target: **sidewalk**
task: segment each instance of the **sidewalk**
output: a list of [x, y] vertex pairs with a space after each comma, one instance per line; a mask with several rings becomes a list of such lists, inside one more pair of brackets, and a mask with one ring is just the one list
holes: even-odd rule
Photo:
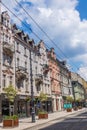
[[61, 118], [66, 117], [71, 114], [78, 114], [82, 112], [85, 112], [86, 110], [86, 108], [83, 108], [83, 109], [76, 111], [69, 112], [63, 111], [59, 112], [51, 113], [48, 115], [48, 119], [40, 119], [40, 121], [36, 115], [36, 122], [34, 123], [31, 122], [31, 117], [22, 119], [19, 120], [19, 126], [14, 128], [3, 128], [3, 126], [1, 122], [0, 124], [0, 130], [9, 130], [13, 129], [14, 130], [28, 130], [28, 128], [32, 128], [39, 125], [43, 124], [56, 119], [63, 119]]

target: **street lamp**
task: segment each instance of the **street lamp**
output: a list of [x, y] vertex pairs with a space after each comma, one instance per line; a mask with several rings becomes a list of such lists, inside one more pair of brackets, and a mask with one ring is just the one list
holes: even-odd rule
[[32, 123], [36, 122], [35, 121], [35, 112], [34, 101], [34, 97], [33, 84], [33, 80], [32, 67], [32, 63], [31, 52], [31, 48], [30, 51], [30, 75], [31, 87], [31, 99], [32, 111], [31, 110], [32, 118]]

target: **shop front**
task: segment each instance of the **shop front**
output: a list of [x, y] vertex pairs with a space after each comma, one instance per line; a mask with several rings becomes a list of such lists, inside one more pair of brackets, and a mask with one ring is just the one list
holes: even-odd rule
[[48, 113], [52, 112], [52, 99], [50, 98], [48, 98], [48, 100], [43, 102], [42, 105], [44, 110], [48, 112]]
[[0, 123], [2, 121], [3, 117], [4, 116], [9, 115], [10, 111], [9, 102], [4, 94], [1, 94], [0, 97]]
[[26, 100], [26, 96], [24, 95], [18, 95], [17, 97], [16, 95], [15, 103], [14, 108], [15, 106], [15, 112], [19, 117], [20, 118], [29, 117], [30, 115], [30, 102]]

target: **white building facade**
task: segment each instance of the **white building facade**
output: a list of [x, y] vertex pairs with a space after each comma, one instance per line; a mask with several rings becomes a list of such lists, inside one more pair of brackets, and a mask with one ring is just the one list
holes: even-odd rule
[[8, 86], [11, 85], [15, 86], [15, 66], [14, 62], [15, 64], [14, 56], [15, 58], [14, 47], [14, 40], [12, 34], [11, 26], [10, 22], [10, 18], [6, 10], [4, 13], [3, 11], [1, 15], [0, 16], [1, 17], [0, 20], [1, 20], [0, 23], [0, 113], [1, 113], [0, 115], [4, 115], [4, 113], [8, 114], [9, 112], [9, 103], [4, 93], [3, 89]]
[[52, 102], [51, 93], [51, 89], [50, 74], [48, 62], [47, 53], [45, 45], [43, 41], [41, 40], [36, 46], [36, 51], [37, 49], [35, 57], [35, 62], [34, 60], [35, 66], [34, 74], [35, 78], [34, 76], [35, 82], [36, 94], [37, 98], [40, 94], [42, 92], [47, 95], [47, 102], [46, 100], [43, 104], [43, 108], [49, 112], [52, 111]]

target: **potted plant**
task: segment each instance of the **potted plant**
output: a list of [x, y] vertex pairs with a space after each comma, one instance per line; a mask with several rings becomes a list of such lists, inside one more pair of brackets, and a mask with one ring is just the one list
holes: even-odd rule
[[14, 127], [19, 125], [18, 116], [16, 115], [12, 115], [14, 116], [5, 116], [3, 119], [3, 127]]
[[15, 97], [17, 93], [17, 92], [12, 85], [7, 86], [9, 87], [4, 88], [4, 91], [9, 101], [9, 108], [11, 108], [10, 110], [10, 112], [9, 116], [5, 116], [3, 119], [3, 127], [11, 127], [18, 126], [19, 122], [18, 120], [18, 116], [13, 114], [11, 114], [15, 112], [11, 112], [13, 111], [11, 110], [12, 108], [10, 107], [13, 107], [13, 105], [12, 105], [14, 102]]
[[77, 111], [79, 109], [77, 108], [79, 107], [75, 106], [74, 105], [73, 110]]
[[72, 103], [74, 99], [70, 96], [68, 96], [66, 97], [67, 105], [67, 110], [66, 108], [67, 112], [72, 112]]
[[78, 109], [82, 109], [82, 99], [80, 98], [76, 100], [78, 104]]
[[48, 113], [47, 112], [43, 110], [39, 110], [38, 114], [38, 118], [41, 119], [48, 119]]
[[13, 115], [13, 117], [12, 117], [14, 122], [14, 126], [18, 126], [19, 124], [19, 120], [17, 115]]

